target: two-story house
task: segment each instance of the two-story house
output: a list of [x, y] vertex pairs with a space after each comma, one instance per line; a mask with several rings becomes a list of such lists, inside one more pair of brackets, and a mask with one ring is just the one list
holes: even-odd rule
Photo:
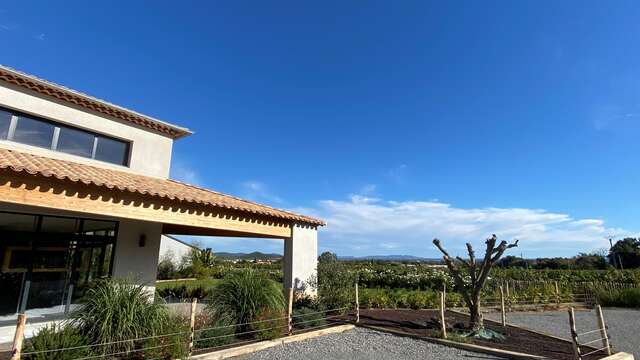
[[[173, 142], [191, 134], [189, 130], [5, 67], [0, 67], [0, 290], [0, 317], [26, 311], [35, 314], [63, 312], [79, 299], [91, 280], [105, 276], [130, 277], [150, 287], [154, 286], [161, 234], [283, 238], [285, 287], [298, 286], [315, 273], [317, 253], [317, 227], [325, 224], [319, 220], [259, 204], [169, 179]], [[215, 166], [203, 160], [202, 166]]]

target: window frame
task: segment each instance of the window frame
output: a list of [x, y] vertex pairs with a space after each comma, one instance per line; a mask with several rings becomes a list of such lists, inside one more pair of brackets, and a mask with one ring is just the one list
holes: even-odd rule
[[[0, 138], [0, 141], [8, 141], [13, 143], [45, 149], [100, 162], [107, 164], [130, 167], [131, 155], [133, 141], [117, 138], [112, 136], [81, 128], [76, 126], [55, 121], [4, 107], [0, 105], [0, 110], [11, 114], [10, 122], [6, 138]], [[50, 124], [53, 125], [54, 129], [49, 147], [33, 145], [15, 140], [15, 132], [21, 117], [26, 117], [32, 120]], [[66, 128], [82, 132], [93, 136], [93, 143], [90, 156], [85, 156], [58, 150], [58, 144], [61, 128]], [[123, 156], [124, 163], [119, 163], [96, 159], [96, 156], [99, 138], [104, 138], [125, 144], [125, 152]]]

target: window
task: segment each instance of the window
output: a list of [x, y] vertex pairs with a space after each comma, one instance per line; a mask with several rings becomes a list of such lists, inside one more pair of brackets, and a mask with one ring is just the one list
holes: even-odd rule
[[95, 135], [79, 130], [66, 127], [60, 127], [60, 130], [56, 150], [67, 153], [85, 157], [92, 157], [95, 138]]
[[52, 144], [55, 127], [53, 124], [30, 118], [22, 116], [19, 117], [15, 131], [11, 140], [30, 145], [48, 148], [51, 148]]
[[9, 129], [11, 122], [12, 118], [12, 114], [10, 112], [4, 111], [0, 109], [0, 139], [2, 140], [6, 140], [8, 136]]
[[95, 159], [112, 163], [124, 165], [128, 164], [128, 144], [124, 142], [104, 137], [98, 136], [97, 141], [97, 146], [95, 154]]
[[115, 139], [76, 128], [65, 126], [46, 120], [19, 114], [7, 109], [0, 108], [0, 140], [7, 140], [40, 147], [75, 155], [120, 165], [128, 166], [130, 146], [128, 142]]

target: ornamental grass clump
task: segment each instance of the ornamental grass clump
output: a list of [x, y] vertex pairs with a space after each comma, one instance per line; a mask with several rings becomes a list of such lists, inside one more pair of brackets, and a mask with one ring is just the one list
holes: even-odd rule
[[[123, 353], [123, 359], [129, 356], [144, 356], [147, 347], [157, 347], [153, 351], [153, 355], [158, 355], [175, 357], [183, 353], [188, 336], [188, 327], [185, 323], [170, 315], [168, 310], [162, 303], [154, 303], [152, 296], [144, 285], [135, 284], [127, 280], [99, 280], [86, 293], [78, 310], [74, 311], [71, 315], [70, 325], [78, 328], [91, 344], [105, 344], [94, 347], [93, 351], [99, 354], [106, 354]], [[159, 335], [183, 333], [170, 336], [139, 340], [134, 339], [153, 337]], [[163, 346], [171, 343], [177, 345]]]
[[237, 324], [236, 333], [251, 331], [254, 327], [245, 324], [256, 321], [258, 317], [266, 313], [272, 313], [276, 317], [282, 317], [285, 309], [285, 300], [281, 286], [258, 271], [251, 269], [230, 273], [214, 286], [206, 308], [212, 318], [233, 324]]

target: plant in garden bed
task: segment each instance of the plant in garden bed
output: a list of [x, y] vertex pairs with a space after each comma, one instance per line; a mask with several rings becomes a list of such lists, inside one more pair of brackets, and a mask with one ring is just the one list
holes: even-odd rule
[[135, 284], [127, 280], [100, 280], [89, 288], [78, 309], [70, 314], [70, 325], [76, 327], [86, 338], [90, 344], [108, 344], [95, 347], [94, 351], [101, 354], [106, 354], [132, 351], [165, 344], [179, 342], [179, 345], [163, 347], [161, 353], [168, 356], [178, 357], [185, 353], [184, 344], [188, 337], [187, 333], [170, 337], [155, 338], [138, 341], [124, 341], [134, 339], [180, 332], [189, 330], [185, 323], [172, 317], [165, 306], [159, 303], [154, 303], [144, 285]]
[[194, 343], [195, 349], [205, 349], [219, 347], [234, 342], [235, 325], [230, 323], [228, 320], [211, 318], [210, 314], [207, 312], [201, 312], [196, 315], [195, 328], [196, 329]]
[[[264, 274], [252, 269], [247, 269], [237, 272], [232, 272], [215, 285], [206, 308], [212, 318], [234, 324], [244, 324], [256, 321], [258, 316], [268, 311], [283, 312], [285, 307], [285, 301], [281, 287], [275, 282], [267, 278]], [[249, 325], [239, 325], [236, 329], [237, 333], [246, 332], [253, 328]]]
[[68, 324], [58, 324], [54, 323], [39, 330], [37, 334], [26, 341], [23, 349], [23, 353], [35, 352], [65, 348], [75, 348], [70, 350], [64, 351], [48, 352], [22, 356], [23, 359], [34, 360], [70, 360], [85, 357], [91, 354], [91, 349], [86, 347], [81, 347], [87, 344], [87, 339], [79, 329]]
[[625, 307], [632, 308], [640, 308], [640, 288], [633, 288], [629, 289], [625, 289], [609, 291], [597, 291], [597, 302], [603, 306]]
[[323, 312], [319, 312], [319, 310], [312, 308], [303, 307], [294, 310], [293, 315], [293, 327], [297, 329], [303, 329], [312, 328], [325, 325], [326, 321], [323, 319], [327, 316], [331, 316], [331, 314], [328, 315]]
[[[79, 308], [70, 314], [70, 319], [61, 324], [43, 328], [32, 338], [26, 341], [24, 353], [65, 348], [75, 348], [67, 351], [59, 351], [24, 356], [28, 359], [73, 359], [85, 356], [95, 356], [119, 353], [117, 357], [121, 359], [140, 358], [177, 358], [186, 356], [186, 346], [188, 339], [188, 326], [185, 320], [171, 315], [162, 304], [154, 303], [144, 285], [138, 285], [125, 280], [114, 280], [104, 279], [96, 282], [87, 291]], [[172, 334], [173, 335], [156, 337], [156, 335]]]
[[354, 288], [356, 281], [356, 274], [348, 269], [345, 263], [337, 261], [336, 255], [331, 256], [325, 255], [330, 253], [323, 253], [319, 258], [317, 270], [317, 276], [308, 280], [310, 286], [317, 289], [318, 293], [318, 299], [322, 307], [329, 310], [352, 306], [354, 299]]

